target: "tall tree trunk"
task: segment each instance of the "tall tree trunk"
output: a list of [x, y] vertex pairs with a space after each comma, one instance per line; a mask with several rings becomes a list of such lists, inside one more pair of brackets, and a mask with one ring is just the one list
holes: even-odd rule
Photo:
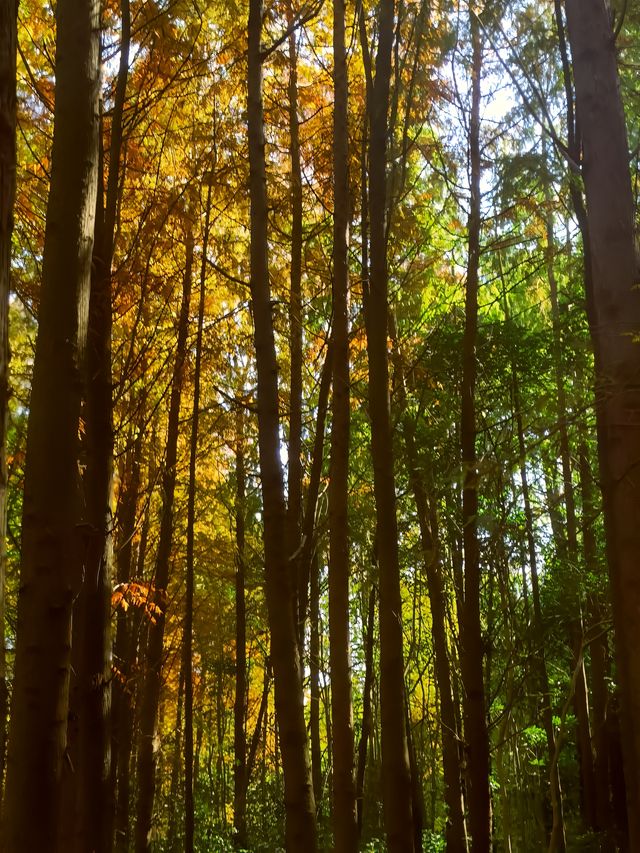
[[162, 485], [162, 513], [160, 527], [160, 535], [155, 564], [153, 602], [157, 609], [155, 623], [149, 623], [144, 661], [145, 678], [142, 690], [137, 757], [137, 785], [138, 789], [135, 840], [135, 853], [146, 853], [150, 851], [157, 754], [158, 709], [162, 679], [163, 648], [173, 528], [173, 518], [180, 408], [184, 366], [186, 356], [189, 309], [192, 281], [193, 243], [192, 224], [187, 223], [186, 254], [176, 353], [172, 382]]
[[463, 346], [463, 361], [461, 429], [463, 480], [462, 505], [464, 565], [464, 598], [461, 631], [461, 666], [464, 691], [464, 731], [467, 754], [469, 826], [472, 853], [489, 853], [491, 845], [491, 804], [489, 786], [489, 746], [483, 677], [483, 643], [480, 613], [480, 591], [481, 581], [479, 544], [477, 530], [478, 502], [478, 474], [476, 450], [476, 410], [475, 395], [477, 368], [476, 357], [481, 216], [481, 188], [480, 104], [481, 98], [482, 51], [480, 27], [475, 10], [470, 10], [470, 25], [473, 56], [471, 71], [471, 111], [469, 129], [470, 184], [471, 194], [468, 228], [468, 258]]
[[[296, 31], [291, 0], [288, 0], [286, 9], [288, 25], [291, 29], [288, 42], [289, 56], [289, 117], [291, 181], [291, 249], [290, 272], [289, 328], [290, 364], [290, 393], [287, 492], [287, 545], [290, 556], [290, 567], [294, 613], [299, 612], [299, 599], [302, 505], [302, 325], [302, 234], [303, 220], [302, 197], [302, 174], [299, 131]], [[300, 656], [304, 649], [300, 644]]]
[[250, 281], [257, 374], [258, 442], [264, 519], [265, 587], [271, 634], [276, 709], [282, 752], [285, 791], [286, 845], [288, 851], [314, 851], [317, 847], [315, 813], [310, 763], [308, 758], [301, 669], [288, 554], [283, 545], [286, 541], [286, 515], [283, 474], [280, 455], [278, 382], [268, 263], [266, 169], [262, 91], [262, 58], [261, 54], [262, 0], [250, 0], [248, 26], [248, 122], [251, 228], [251, 272]]
[[349, 490], [350, 391], [349, 387], [348, 246], [349, 235], [348, 88], [345, 41], [345, 0], [333, 0], [333, 73], [334, 95], [333, 124], [333, 325], [332, 329], [333, 377], [331, 441], [328, 494], [329, 510], [329, 619], [332, 731], [332, 785], [333, 807], [332, 814], [335, 853], [355, 853], [358, 847], [354, 771], [354, 755], [349, 618], [349, 591], [350, 569], [348, 500]]
[[7, 439], [9, 388], [9, 305], [13, 216], [16, 182], [16, 92], [17, 0], [0, 0], [0, 804], [2, 800], [4, 778], [8, 698], [6, 673], [5, 624], [5, 605], [7, 510]]
[[637, 615], [640, 605], [640, 587], [637, 581], [637, 555], [640, 550], [640, 487], [637, 481], [637, 469], [640, 462], [640, 383], [638, 379], [640, 360], [636, 339], [640, 321], [640, 297], [637, 286], [638, 273], [634, 243], [634, 212], [625, 121], [618, 80], [615, 44], [609, 11], [605, 0], [565, 0], [572, 58], [577, 110], [582, 135], [583, 153], [582, 170], [586, 194], [593, 293], [587, 294], [596, 361], [597, 427], [608, 561], [611, 580], [623, 734], [622, 738], [628, 805], [630, 848], [640, 848], [640, 658], [637, 653], [640, 642], [640, 625]]
[[[33, 375], [27, 443], [22, 533], [22, 552], [14, 684], [8, 754], [2, 849], [10, 853], [45, 853], [52, 850], [57, 830], [59, 790], [66, 746], [73, 601], [80, 590], [82, 575], [82, 546], [78, 432], [86, 349], [92, 249], [98, 173], [99, 9], [95, 0], [60, 0], [56, 9], [56, 89], [51, 179], [47, 211], [38, 333]], [[38, 815], [34, 821], [33, 803], [38, 802]]]
[[386, 186], [389, 95], [391, 71], [391, 58], [394, 36], [394, 0], [381, 0], [378, 13], [378, 47], [375, 66], [375, 80], [368, 103], [369, 123], [369, 170], [370, 268], [368, 297], [366, 303], [367, 346], [369, 365], [369, 402], [375, 502], [376, 506], [379, 573], [380, 666], [383, 796], [385, 831], [389, 853], [413, 853], [414, 843], [410, 770], [406, 734], [404, 700], [404, 662], [394, 468], [393, 445], [390, 411], [388, 355], [388, 269], [386, 249]]
[[[235, 590], [236, 638], [234, 725], [234, 843], [238, 849], [245, 849], [247, 845], [246, 810], [247, 784], [248, 786], [246, 742], [247, 686], [245, 576], [245, 517], [246, 479], [244, 451], [245, 444], [244, 433], [244, 414], [241, 400], [236, 411], [236, 483], [235, 516], [236, 554]], [[265, 686], [269, 682], [265, 678]], [[259, 731], [258, 723], [255, 731]]]
[[199, 295], [193, 390], [192, 422], [190, 444], [189, 477], [187, 519], [186, 586], [183, 661], [185, 676], [185, 780], [185, 853], [193, 853], [194, 845], [194, 820], [193, 758], [194, 752], [193, 721], [193, 621], [194, 595], [194, 549], [196, 506], [197, 451], [200, 405], [200, 386], [203, 330], [205, 305], [207, 256], [210, 224], [211, 196], [212, 179], [210, 176], [207, 188], [199, 288]]
[[111, 639], [113, 456], [111, 333], [112, 327], [112, 299], [111, 270], [114, 248], [122, 140], [122, 123], [127, 81], [130, 35], [130, 16], [128, 0], [121, 2], [122, 33], [120, 62], [111, 130], [108, 177], [105, 189], [101, 167], [96, 210], [88, 325], [85, 430], [86, 468], [83, 476], [87, 526], [85, 541], [84, 582], [74, 606], [74, 619], [68, 748], [70, 772], [66, 773], [65, 786], [69, 800], [62, 823], [63, 833], [59, 840], [60, 849], [66, 851], [108, 853], [113, 843], [113, 796], [111, 766]]

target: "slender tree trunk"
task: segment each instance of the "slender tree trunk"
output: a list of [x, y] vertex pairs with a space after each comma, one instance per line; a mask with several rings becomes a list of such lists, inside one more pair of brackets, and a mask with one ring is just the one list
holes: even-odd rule
[[299, 561], [298, 608], [298, 641], [300, 650], [304, 649], [304, 643], [312, 568], [317, 546], [316, 525], [316, 515], [322, 475], [324, 456], [325, 427], [331, 383], [333, 359], [331, 345], [329, 344], [322, 369], [318, 397], [316, 423], [313, 452], [304, 512], [302, 550]]
[[2, 800], [4, 778], [8, 699], [6, 672], [5, 625], [5, 603], [7, 512], [7, 435], [9, 392], [9, 305], [13, 216], [16, 182], [16, 92], [17, 0], [0, 0], [0, 804]]
[[[236, 411], [236, 490], [235, 513], [236, 557], [235, 590], [236, 642], [234, 726], [234, 843], [237, 848], [244, 849], [247, 845], [246, 812], [246, 801], [248, 778], [247, 772], [246, 739], [247, 689], [245, 574], [245, 514], [246, 480], [244, 450], [244, 414], [241, 402]], [[255, 727], [259, 732], [259, 724]]]
[[336, 853], [354, 853], [358, 846], [356, 815], [349, 623], [349, 590], [350, 568], [349, 549], [348, 486], [350, 427], [348, 281], [349, 193], [347, 91], [347, 74], [345, 40], [345, 13], [344, 0], [334, 0], [333, 13], [334, 99], [333, 122], [333, 325], [332, 337], [333, 365], [332, 423], [329, 481], [329, 658], [331, 678], [333, 832]]
[[162, 511], [159, 541], [155, 564], [153, 602], [157, 609], [155, 623], [149, 623], [144, 660], [145, 678], [142, 690], [137, 757], [137, 785], [138, 791], [135, 836], [135, 853], [147, 853], [150, 849], [157, 754], [158, 710], [162, 680], [163, 647], [173, 528], [173, 518], [180, 408], [184, 365], [186, 356], [188, 323], [192, 280], [193, 243], [192, 226], [189, 222], [186, 245], [186, 261], [179, 319], [177, 345], [172, 384], [162, 485]]
[[[119, 675], [114, 684], [112, 702], [111, 763], [112, 789], [117, 791], [112, 820], [114, 825], [115, 847], [117, 853], [128, 851], [129, 823], [129, 772], [133, 727], [133, 684], [130, 678], [137, 645], [134, 630], [134, 614], [131, 609], [118, 608], [113, 656]], [[131, 574], [134, 561], [133, 540], [136, 530], [138, 495], [140, 489], [143, 424], [140, 423], [131, 449], [125, 458], [123, 467], [119, 521], [119, 532], [116, 563], [118, 584], [122, 584], [124, 590], [131, 580]]]
[[206, 287], [205, 289], [208, 241], [209, 237], [212, 181], [210, 177], [207, 189], [199, 288], [199, 295], [193, 390], [192, 422], [190, 444], [189, 478], [187, 520], [186, 585], [183, 662], [185, 677], [185, 780], [185, 853], [193, 853], [194, 845], [194, 819], [193, 759], [194, 749], [193, 724], [193, 621], [194, 595], [194, 546], [196, 511], [196, 492], [197, 454], [200, 402], [200, 385], [202, 354], [202, 345]]
[[376, 606], [376, 599], [375, 588], [373, 584], [369, 593], [365, 632], [364, 633], [365, 655], [365, 674], [362, 699], [363, 706], [360, 738], [358, 746], [358, 755], [356, 779], [356, 793], [358, 837], [362, 836], [364, 805], [365, 776], [368, 748], [373, 726], [372, 699], [374, 632], [374, 625]]
[[[592, 593], [589, 600], [591, 673], [593, 708], [594, 784], [596, 828], [608, 835], [603, 841], [603, 853], [611, 849], [611, 841], [608, 834], [611, 828], [611, 814], [609, 784], [609, 749], [607, 727], [607, 708], [609, 701], [607, 678], [608, 649], [606, 628], [597, 595]], [[596, 539], [593, 524], [597, 512], [587, 445], [582, 442], [579, 452], [580, 491], [582, 499], [582, 535], [585, 566], [588, 573], [597, 576], [599, 572]]]
[[480, 615], [480, 557], [477, 530], [478, 500], [478, 476], [476, 450], [476, 413], [475, 394], [477, 367], [476, 356], [481, 216], [480, 180], [481, 176], [480, 115], [482, 61], [482, 47], [479, 23], [475, 11], [470, 12], [470, 24], [473, 56], [471, 75], [471, 110], [469, 136], [471, 198], [468, 226], [468, 260], [465, 307], [465, 326], [463, 342], [463, 362], [461, 432], [463, 479], [462, 503], [464, 566], [464, 598], [461, 631], [461, 665], [464, 690], [464, 731], [467, 754], [469, 826], [472, 853], [488, 853], [491, 846], [491, 804], [489, 786], [489, 746], [483, 678], [483, 642]]
[[323, 799], [322, 768], [322, 754], [320, 732], [320, 704], [321, 700], [320, 681], [320, 624], [319, 560], [316, 552], [313, 557], [312, 562], [310, 584], [310, 644], [309, 655], [310, 677], [310, 698], [309, 721], [311, 746], [312, 776], [315, 802], [319, 821], [321, 820]]
[[[302, 198], [302, 175], [299, 130], [296, 32], [291, 1], [287, 1], [287, 18], [291, 31], [288, 42], [289, 54], [289, 121], [291, 176], [291, 248], [290, 271], [289, 328], [290, 362], [290, 398], [287, 491], [287, 545], [289, 552], [294, 613], [298, 612], [301, 545], [302, 501], [302, 326], [302, 231], [303, 221]], [[300, 656], [304, 648], [300, 644]]]
[[608, 559], [611, 580], [619, 682], [621, 691], [622, 739], [628, 804], [630, 848], [640, 848], [640, 656], [636, 653], [640, 643], [640, 625], [637, 615], [640, 604], [640, 588], [637, 582], [637, 555], [640, 550], [640, 493], [636, 475], [640, 459], [640, 422], [636, 414], [640, 408], [640, 357], [635, 342], [640, 322], [640, 297], [637, 286], [638, 275], [634, 244], [634, 211], [625, 120], [619, 88], [615, 46], [609, 10], [604, 0], [565, 0], [578, 113], [583, 143], [583, 177], [586, 191], [592, 291], [586, 298], [591, 307], [590, 324], [595, 345], [598, 439]]
[[390, 411], [388, 355], [388, 269], [386, 251], [386, 183], [389, 95], [394, 27], [394, 0], [381, 0], [378, 13], [378, 45], [375, 80], [368, 105], [370, 134], [369, 145], [369, 171], [370, 254], [371, 258], [369, 291], [366, 306], [367, 345], [369, 364], [369, 402], [376, 511], [379, 571], [380, 666], [383, 798], [385, 829], [388, 850], [392, 853], [414, 853], [414, 831], [411, 800], [411, 780], [406, 734], [404, 700], [404, 662], [394, 469], [393, 446]]
[[176, 705], [176, 719], [169, 791], [167, 839], [169, 853], [178, 853], [180, 846], [179, 842], [180, 838], [178, 827], [181, 811], [178, 800], [180, 784], [181, 769], [183, 754], [183, 744], [182, 740], [183, 730], [183, 700], [185, 688], [184, 656], [180, 668], [178, 683], [178, 691]]
[[271, 634], [276, 709], [281, 743], [285, 790], [286, 850], [312, 853], [317, 848], [315, 814], [310, 762], [308, 757], [301, 670], [288, 553], [282, 546], [286, 541], [286, 516], [283, 475], [280, 453], [277, 363], [274, 336], [268, 260], [266, 170], [262, 89], [262, 58], [261, 54], [262, 0], [250, 0], [248, 28], [248, 119], [251, 226], [251, 292], [256, 358], [259, 455], [264, 518], [265, 584]]
[[[98, 173], [99, 11], [95, 0], [60, 0], [56, 9], [56, 89], [51, 180], [47, 214], [38, 328], [28, 427], [22, 533], [22, 554], [15, 668], [5, 794], [2, 849], [10, 853], [45, 853], [52, 850], [57, 832], [59, 787], [65, 754], [71, 646], [72, 606], [82, 584], [82, 547], [78, 433], [87, 333], [92, 249]], [[33, 812], [33, 802], [38, 802], [37, 821]]]

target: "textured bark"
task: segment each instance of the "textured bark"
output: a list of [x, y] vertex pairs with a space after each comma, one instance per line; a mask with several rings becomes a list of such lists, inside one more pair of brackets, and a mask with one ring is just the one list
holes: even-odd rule
[[74, 606], [74, 619], [68, 747], [69, 760], [65, 783], [67, 802], [62, 824], [65, 831], [58, 841], [61, 851], [108, 853], [113, 843], [113, 795], [111, 767], [111, 637], [113, 460], [112, 389], [112, 356], [111, 352], [112, 308], [111, 270], [114, 251], [116, 214], [119, 193], [123, 111], [127, 85], [130, 33], [130, 16], [128, 0], [121, 0], [122, 33], [120, 61], [111, 129], [108, 176], [105, 191], [101, 167], [96, 211], [88, 323], [85, 422], [85, 443], [86, 464], [83, 480], [86, 508], [84, 582]]
[[[47, 211], [39, 319], [28, 427], [22, 533], [22, 553], [14, 685], [9, 741], [2, 849], [10, 853], [45, 853], [53, 849], [57, 830], [59, 790], [66, 746], [73, 601], [80, 589], [82, 574], [82, 521], [78, 467], [79, 451], [78, 431], [86, 345], [91, 263], [98, 171], [99, 19], [96, 1], [61, 0], [56, 7], [56, 91], [50, 192]], [[34, 820], [33, 803], [38, 802], [38, 817]]]
[[609, 13], [605, 0], [566, 0], [566, 10], [576, 95], [577, 113], [582, 134], [583, 154], [582, 172], [586, 192], [592, 293], [587, 295], [591, 308], [590, 324], [594, 340], [596, 364], [596, 399], [599, 454], [608, 559], [612, 591], [618, 672], [621, 695], [622, 738], [629, 819], [629, 839], [631, 850], [640, 847], [640, 658], [637, 653], [640, 642], [640, 626], [637, 615], [640, 604], [640, 585], [636, 562], [640, 546], [640, 488], [636, 479], [640, 460], [640, 356], [635, 342], [640, 324], [640, 296], [637, 286], [638, 273], [634, 245], [634, 216], [626, 128], [618, 80], [615, 46]]
[[394, 0], [382, 0], [378, 12], [378, 45], [375, 80], [368, 103], [369, 121], [369, 171], [370, 269], [368, 297], [366, 303], [367, 346], [369, 365], [369, 407], [376, 510], [379, 574], [380, 669], [383, 799], [385, 831], [389, 853], [412, 853], [414, 849], [414, 829], [412, 811], [410, 770], [406, 734], [404, 700], [404, 664], [394, 465], [389, 392], [388, 339], [388, 269], [386, 251], [386, 183], [389, 95], [394, 27]]
[[250, 279], [257, 375], [258, 440], [264, 523], [263, 533], [265, 554], [265, 588], [271, 633], [276, 710], [283, 764], [286, 826], [285, 836], [287, 851], [314, 851], [317, 845], [314, 802], [310, 763], [308, 758], [301, 667], [296, 628], [297, 616], [294, 605], [288, 552], [282, 547], [286, 540], [286, 515], [283, 472], [280, 458], [278, 380], [269, 277], [268, 254], [266, 175], [263, 105], [262, 98], [262, 60], [260, 42], [262, 26], [262, 0], [250, 0], [248, 25], [248, 119], [250, 211], [251, 215]]
[[7, 527], [7, 431], [9, 388], [9, 328], [8, 324], [11, 262], [11, 241], [13, 225], [13, 212], [16, 183], [16, 57], [17, 35], [17, 0], [0, 0], [0, 804], [2, 800], [4, 777], [8, 696], [6, 679], [5, 614], [6, 541]]
[[335, 853], [354, 853], [358, 847], [354, 770], [354, 748], [349, 619], [349, 590], [350, 570], [348, 498], [349, 492], [350, 391], [348, 298], [349, 294], [348, 253], [349, 232], [348, 91], [345, 39], [345, 13], [344, 0], [333, 0], [333, 74], [334, 96], [333, 123], [333, 323], [332, 328], [333, 376], [331, 442], [328, 493], [329, 515], [329, 619], [332, 732], [332, 819]]
[[491, 805], [489, 785], [489, 746], [483, 677], [483, 642], [480, 612], [480, 591], [481, 581], [479, 544], [477, 532], [478, 498], [478, 477], [476, 447], [476, 406], [475, 395], [477, 368], [476, 356], [481, 216], [480, 182], [481, 178], [480, 116], [482, 60], [482, 47], [479, 23], [475, 12], [470, 12], [470, 24], [473, 56], [471, 75], [471, 111], [469, 129], [469, 144], [471, 196], [468, 226], [468, 260], [465, 305], [465, 324], [463, 342], [463, 360], [461, 434], [463, 481], [462, 504], [464, 566], [464, 595], [461, 630], [461, 666], [463, 686], [464, 735], [467, 754], [469, 827], [472, 853], [489, 853], [491, 846]]
[[186, 355], [189, 309], [192, 282], [193, 238], [190, 224], [187, 224], [186, 261], [178, 326], [176, 357], [173, 373], [162, 484], [162, 510], [159, 541], [155, 564], [153, 601], [157, 609], [155, 623], [149, 623], [144, 660], [145, 675], [140, 710], [137, 761], [137, 785], [138, 789], [135, 840], [135, 853], [146, 853], [150, 850], [158, 742], [158, 710], [162, 678], [163, 648], [173, 529], [173, 519], [180, 409], [184, 364]]

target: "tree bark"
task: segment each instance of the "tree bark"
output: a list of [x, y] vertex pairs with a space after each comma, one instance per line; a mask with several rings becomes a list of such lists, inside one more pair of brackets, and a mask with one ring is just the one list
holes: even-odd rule
[[489, 853], [491, 845], [491, 805], [489, 785], [489, 746], [483, 677], [483, 642], [480, 611], [480, 556], [477, 529], [478, 501], [478, 477], [476, 447], [476, 410], [475, 395], [477, 368], [476, 357], [481, 216], [481, 190], [480, 103], [481, 97], [482, 47], [479, 21], [475, 12], [470, 10], [470, 25], [473, 56], [471, 74], [471, 110], [469, 130], [470, 183], [471, 195], [468, 228], [468, 260], [465, 305], [465, 324], [463, 342], [463, 360], [461, 434], [463, 481], [462, 505], [464, 566], [464, 596], [461, 631], [461, 666], [464, 691], [464, 732], [467, 755], [469, 827], [472, 853]]
[[[44, 853], [53, 849], [58, 823], [58, 797], [65, 754], [71, 646], [72, 607], [81, 585], [83, 553], [78, 434], [87, 334], [92, 249], [98, 175], [99, 9], [95, 0], [60, 0], [56, 8], [56, 91], [50, 192], [48, 201], [38, 328], [28, 428], [22, 529], [22, 553], [14, 685], [9, 742], [2, 848], [9, 853]], [[33, 813], [33, 802], [38, 802], [37, 821]]]
[[[289, 55], [289, 117], [291, 181], [291, 242], [289, 320], [290, 370], [290, 390], [287, 486], [287, 545], [290, 556], [290, 567], [294, 612], [298, 612], [301, 546], [302, 500], [302, 294], [302, 240], [303, 236], [302, 175], [298, 110], [298, 87], [296, 33], [292, 5], [287, 1], [287, 21], [291, 31], [288, 41]], [[300, 645], [300, 656], [304, 648]]]
[[388, 355], [388, 270], [386, 250], [386, 186], [389, 95], [391, 71], [391, 58], [394, 36], [394, 0], [381, 0], [378, 13], [378, 47], [375, 66], [375, 80], [368, 103], [369, 123], [369, 191], [370, 261], [369, 292], [365, 307], [369, 372], [369, 406], [377, 527], [379, 574], [380, 668], [383, 796], [385, 831], [389, 853], [413, 853], [414, 843], [410, 769], [406, 733], [404, 699], [404, 661], [393, 448], [390, 408]]
[[350, 394], [348, 301], [349, 293], [348, 256], [350, 206], [349, 202], [348, 87], [345, 40], [345, 0], [333, 0], [333, 74], [334, 96], [333, 123], [333, 323], [332, 328], [333, 376], [331, 443], [328, 492], [329, 512], [329, 658], [331, 682], [332, 743], [332, 788], [333, 804], [332, 817], [335, 853], [356, 853], [358, 846], [354, 770], [354, 749], [349, 618], [349, 589], [350, 571], [348, 499], [349, 493]]
[[262, 91], [262, 57], [261, 52], [262, 0], [250, 0], [248, 26], [248, 102], [249, 180], [251, 223], [251, 268], [250, 283], [256, 356], [259, 457], [264, 519], [263, 533], [265, 553], [265, 588], [271, 635], [276, 709], [282, 754], [285, 792], [286, 846], [289, 851], [315, 851], [317, 845], [314, 801], [310, 764], [308, 756], [301, 669], [288, 554], [282, 546], [286, 541], [286, 515], [283, 474], [280, 456], [278, 381], [269, 277], [267, 223], [266, 169]]
[[572, 57], [577, 109], [583, 144], [582, 171], [586, 194], [593, 293], [586, 296], [592, 308], [590, 323], [595, 349], [597, 426], [607, 550], [612, 591], [618, 672], [621, 693], [622, 739], [628, 806], [630, 848], [640, 848], [640, 658], [637, 653], [640, 641], [640, 625], [637, 615], [640, 604], [637, 558], [640, 547], [640, 488], [637, 483], [637, 470], [640, 463], [640, 359], [636, 342], [640, 319], [640, 299], [634, 241], [634, 211], [626, 128], [617, 72], [615, 45], [608, 8], [604, 0], [565, 0]]

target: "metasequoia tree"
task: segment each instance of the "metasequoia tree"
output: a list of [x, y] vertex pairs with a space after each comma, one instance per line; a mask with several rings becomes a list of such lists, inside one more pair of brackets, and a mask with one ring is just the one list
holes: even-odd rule
[[640, 357], [636, 341], [640, 322], [640, 299], [634, 237], [634, 205], [630, 175], [626, 126], [619, 86], [614, 37], [608, 8], [604, 0], [566, 1], [566, 11], [578, 116], [582, 137], [582, 173], [586, 195], [592, 292], [586, 294], [595, 353], [598, 444], [608, 558], [616, 638], [616, 659], [622, 699], [623, 750], [628, 809], [630, 850], [640, 845], [640, 662], [638, 658], [640, 590], [638, 586], [637, 555], [640, 545], [640, 493], [636, 477], [640, 460]]
[[264, 528], [265, 589], [271, 632], [271, 654], [274, 676], [275, 700], [283, 768], [286, 821], [286, 846], [289, 851], [316, 849], [315, 809], [304, 716], [301, 663], [297, 639], [295, 610], [288, 551], [282, 546], [286, 541], [286, 513], [283, 472], [280, 456], [278, 378], [269, 277], [266, 169], [262, 88], [262, 72], [263, 56], [261, 50], [262, 0], [250, 0], [248, 30], [248, 93], [247, 108], [249, 152], [250, 236], [250, 282], [256, 361], [259, 456]]
[[88, 324], [85, 407], [85, 422], [83, 491], [85, 495], [87, 527], [83, 585], [74, 606], [70, 718], [67, 749], [69, 759], [64, 781], [62, 829], [59, 844], [61, 849], [107, 851], [112, 847], [113, 822], [111, 756], [111, 600], [113, 557], [112, 531], [113, 473], [112, 356], [112, 286], [111, 282], [121, 170], [122, 128], [129, 62], [130, 14], [128, 0], [123, 0], [121, 7], [122, 32], [114, 109], [112, 118], [106, 183], [101, 168], [96, 211]]
[[[17, 639], [3, 824], [3, 848], [11, 853], [53, 850], [58, 822], [58, 798], [66, 745], [73, 603], [81, 589], [86, 542], [79, 468], [79, 423], [86, 353], [91, 264], [98, 170], [99, 25], [98, 4], [90, 0], [79, 3], [63, 0], [56, 7], [56, 88], [50, 193], [48, 202], [37, 338], [28, 429], [22, 529], [22, 550]], [[38, 820], [34, 820], [32, 802], [38, 802]]]
[[365, 304], [367, 343], [369, 366], [369, 413], [371, 421], [371, 448], [377, 521], [377, 540], [379, 575], [380, 685], [384, 817], [388, 849], [392, 853], [412, 853], [414, 846], [410, 767], [405, 724], [404, 691], [404, 663], [394, 464], [389, 392], [388, 337], [388, 271], [386, 229], [387, 195], [387, 143], [391, 60], [394, 38], [394, 0], [381, 0], [378, 13], [378, 46], [375, 63], [375, 80], [369, 90], [368, 105], [369, 137], [369, 195], [370, 254], [369, 289]]
[[470, 204], [468, 222], [468, 255], [465, 298], [465, 317], [461, 396], [462, 504], [462, 520], [464, 563], [464, 595], [462, 613], [460, 659], [463, 685], [464, 735], [468, 766], [468, 791], [469, 827], [472, 853], [488, 853], [491, 845], [491, 809], [489, 785], [489, 743], [483, 671], [483, 647], [480, 592], [481, 580], [478, 530], [479, 482], [476, 446], [476, 398], [479, 270], [480, 261], [481, 205], [481, 157], [480, 124], [481, 84], [483, 48], [479, 21], [475, 10], [470, 9], [470, 26], [472, 53], [471, 74], [471, 109], [469, 127], [469, 160]]
[[[296, 601], [306, 600], [308, 590], [300, 591], [300, 574], [302, 503], [302, 459], [301, 455], [303, 390], [302, 381], [303, 348], [302, 335], [303, 324], [302, 279], [303, 221], [302, 169], [301, 164], [297, 59], [297, 29], [294, 25], [293, 11], [290, 2], [287, 6], [287, 24], [290, 31], [288, 42], [289, 75], [288, 88], [291, 203], [290, 292], [289, 300], [290, 398], [287, 476], [287, 541], [291, 559], [290, 567], [294, 612], [297, 607]], [[303, 642], [299, 639], [301, 656], [303, 651]]]
[[348, 86], [345, 40], [345, 15], [344, 0], [335, 0], [333, 9], [334, 99], [333, 134], [333, 302], [332, 355], [333, 360], [332, 413], [329, 483], [329, 615], [332, 720], [333, 794], [333, 821], [335, 849], [341, 853], [350, 853], [358, 848], [354, 770], [354, 751], [349, 628], [349, 592], [350, 570], [348, 506], [349, 440], [350, 430], [348, 280], [349, 185], [347, 98]]

